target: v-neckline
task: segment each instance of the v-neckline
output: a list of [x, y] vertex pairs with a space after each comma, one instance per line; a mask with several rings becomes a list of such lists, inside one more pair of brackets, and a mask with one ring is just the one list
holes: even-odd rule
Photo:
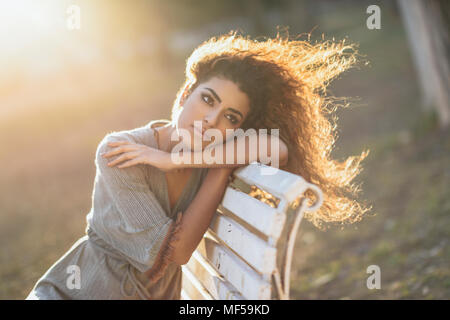
[[[171, 208], [171, 206], [168, 188], [168, 182], [166, 174], [167, 173], [159, 169], [157, 170], [162, 174], [162, 178], [164, 185], [164, 195], [167, 206], [168, 211], [171, 217], [176, 208], [177, 210], [179, 206], [186, 196], [188, 191], [188, 186], [190, 186], [191, 185], [193, 180], [198, 172], [198, 170], [193, 169], [191, 174], [180, 195], [177, 200], [176, 200], [173, 208]], [[153, 123], [150, 127], [153, 131], [153, 136], [156, 143], [157, 148], [160, 150], [159, 141], [158, 137], [159, 137], [158, 131], [153, 128]]]
[[176, 200], [173, 208], [171, 208], [170, 199], [168, 189], [168, 184], [167, 180], [166, 173], [162, 171], [160, 172], [163, 174], [163, 178], [165, 191], [165, 197], [168, 209], [172, 217], [174, 211], [178, 211], [179, 210], [174, 210], [179, 208], [180, 204], [185, 198], [187, 196], [188, 188], [191, 185], [194, 178], [198, 171], [194, 169], [191, 174], [180, 195], [177, 200]]

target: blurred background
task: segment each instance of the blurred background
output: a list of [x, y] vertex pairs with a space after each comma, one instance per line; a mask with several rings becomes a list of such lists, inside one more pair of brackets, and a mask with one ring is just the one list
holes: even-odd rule
[[[84, 234], [95, 174], [94, 156], [97, 145], [107, 133], [142, 126], [154, 119], [169, 118], [176, 92], [183, 81], [185, 60], [195, 47], [210, 37], [236, 30], [253, 37], [276, 36], [277, 26], [287, 27], [291, 35], [311, 33], [311, 41], [323, 39], [345, 39], [359, 44], [359, 51], [371, 63], [348, 71], [330, 85], [330, 94], [351, 98], [349, 107], [338, 109], [338, 139], [333, 155], [338, 160], [368, 149], [372, 151], [363, 163], [364, 170], [357, 181], [362, 183], [361, 199], [373, 204], [373, 212], [359, 223], [342, 227], [333, 225], [324, 233], [305, 220], [300, 224], [291, 278], [291, 299], [450, 299], [450, 293], [450, 207], [449, 61], [449, 2], [444, 0], [422, 1], [351, 1], [249, 0], [245, 1], [155, 0], [120, 1], [116, 0], [65, 1], [0, 0], [0, 299], [24, 299], [40, 277]], [[366, 285], [369, 265], [378, 265], [381, 270], [381, 289], [369, 290]], [[379, 26], [375, 20], [376, 9], [367, 10], [371, 4], [379, 7]]]

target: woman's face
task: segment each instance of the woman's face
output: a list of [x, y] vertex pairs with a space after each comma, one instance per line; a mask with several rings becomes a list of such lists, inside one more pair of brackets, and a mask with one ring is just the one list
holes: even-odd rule
[[182, 109], [177, 121], [177, 130], [184, 129], [190, 132], [191, 136], [191, 145], [185, 144], [193, 150], [194, 137], [197, 135], [197, 139], [201, 137], [203, 150], [212, 141], [205, 141], [205, 137], [209, 137], [207, 133], [203, 134], [194, 129], [194, 121], [200, 121], [203, 132], [208, 129], [218, 129], [222, 135], [224, 141], [228, 139], [231, 135], [226, 136], [226, 129], [238, 129], [244, 121], [250, 110], [250, 102], [248, 96], [238, 88], [238, 86], [233, 82], [224, 78], [214, 77], [209, 80], [198, 85], [188, 98], [184, 102]]

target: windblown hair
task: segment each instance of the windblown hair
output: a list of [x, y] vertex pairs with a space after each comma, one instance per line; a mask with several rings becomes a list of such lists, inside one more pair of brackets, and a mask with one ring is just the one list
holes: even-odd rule
[[182, 103], [198, 85], [216, 76], [233, 81], [250, 99], [250, 113], [242, 125], [241, 129], [279, 129], [279, 136], [288, 146], [288, 165], [282, 169], [301, 176], [321, 188], [324, 196], [324, 203], [318, 211], [306, 214], [305, 218], [321, 229], [330, 225], [325, 223], [352, 223], [360, 220], [366, 211], [370, 210], [354, 199], [361, 189], [351, 181], [361, 172], [360, 163], [367, 155], [369, 151], [362, 152], [361, 156], [352, 156], [341, 162], [331, 159], [330, 155], [336, 138], [336, 128], [327, 117], [335, 112], [338, 106], [346, 106], [336, 103], [338, 99], [327, 95], [326, 88], [330, 81], [357, 63], [358, 54], [354, 44], [347, 44], [343, 41], [324, 41], [314, 44], [309, 41], [293, 40], [279, 34], [274, 39], [269, 38], [259, 41], [238, 35], [236, 31], [231, 31], [229, 34], [211, 38], [196, 48], [188, 59], [185, 72], [186, 80], [178, 92], [172, 109], [172, 118], [176, 117]]

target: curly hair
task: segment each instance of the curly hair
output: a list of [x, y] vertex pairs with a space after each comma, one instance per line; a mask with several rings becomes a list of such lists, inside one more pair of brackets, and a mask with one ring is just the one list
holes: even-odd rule
[[368, 155], [369, 149], [358, 156], [352, 156], [341, 162], [331, 159], [330, 155], [336, 138], [336, 125], [326, 118], [335, 112], [338, 106], [346, 106], [336, 103], [339, 99], [327, 95], [326, 88], [329, 83], [340, 74], [356, 64], [358, 55], [355, 44], [347, 44], [343, 41], [324, 41], [313, 44], [309, 41], [301, 41], [277, 34], [276, 38], [266, 38], [262, 41], [253, 40], [231, 31], [230, 33], [209, 39], [196, 48], [187, 60], [184, 83], [179, 90], [173, 105], [172, 118], [176, 117], [182, 103], [198, 85], [216, 76], [231, 80], [250, 98], [250, 113], [240, 128], [245, 129], [279, 129], [279, 136], [286, 144], [289, 150], [287, 166], [283, 170], [302, 176], [306, 180], [320, 187], [324, 195], [323, 205], [318, 211], [304, 214], [306, 218], [320, 229], [330, 225], [325, 223], [351, 223], [361, 220], [364, 213], [370, 210], [357, 201], [353, 199], [360, 191], [360, 187], [351, 182], [361, 171], [360, 162]]

